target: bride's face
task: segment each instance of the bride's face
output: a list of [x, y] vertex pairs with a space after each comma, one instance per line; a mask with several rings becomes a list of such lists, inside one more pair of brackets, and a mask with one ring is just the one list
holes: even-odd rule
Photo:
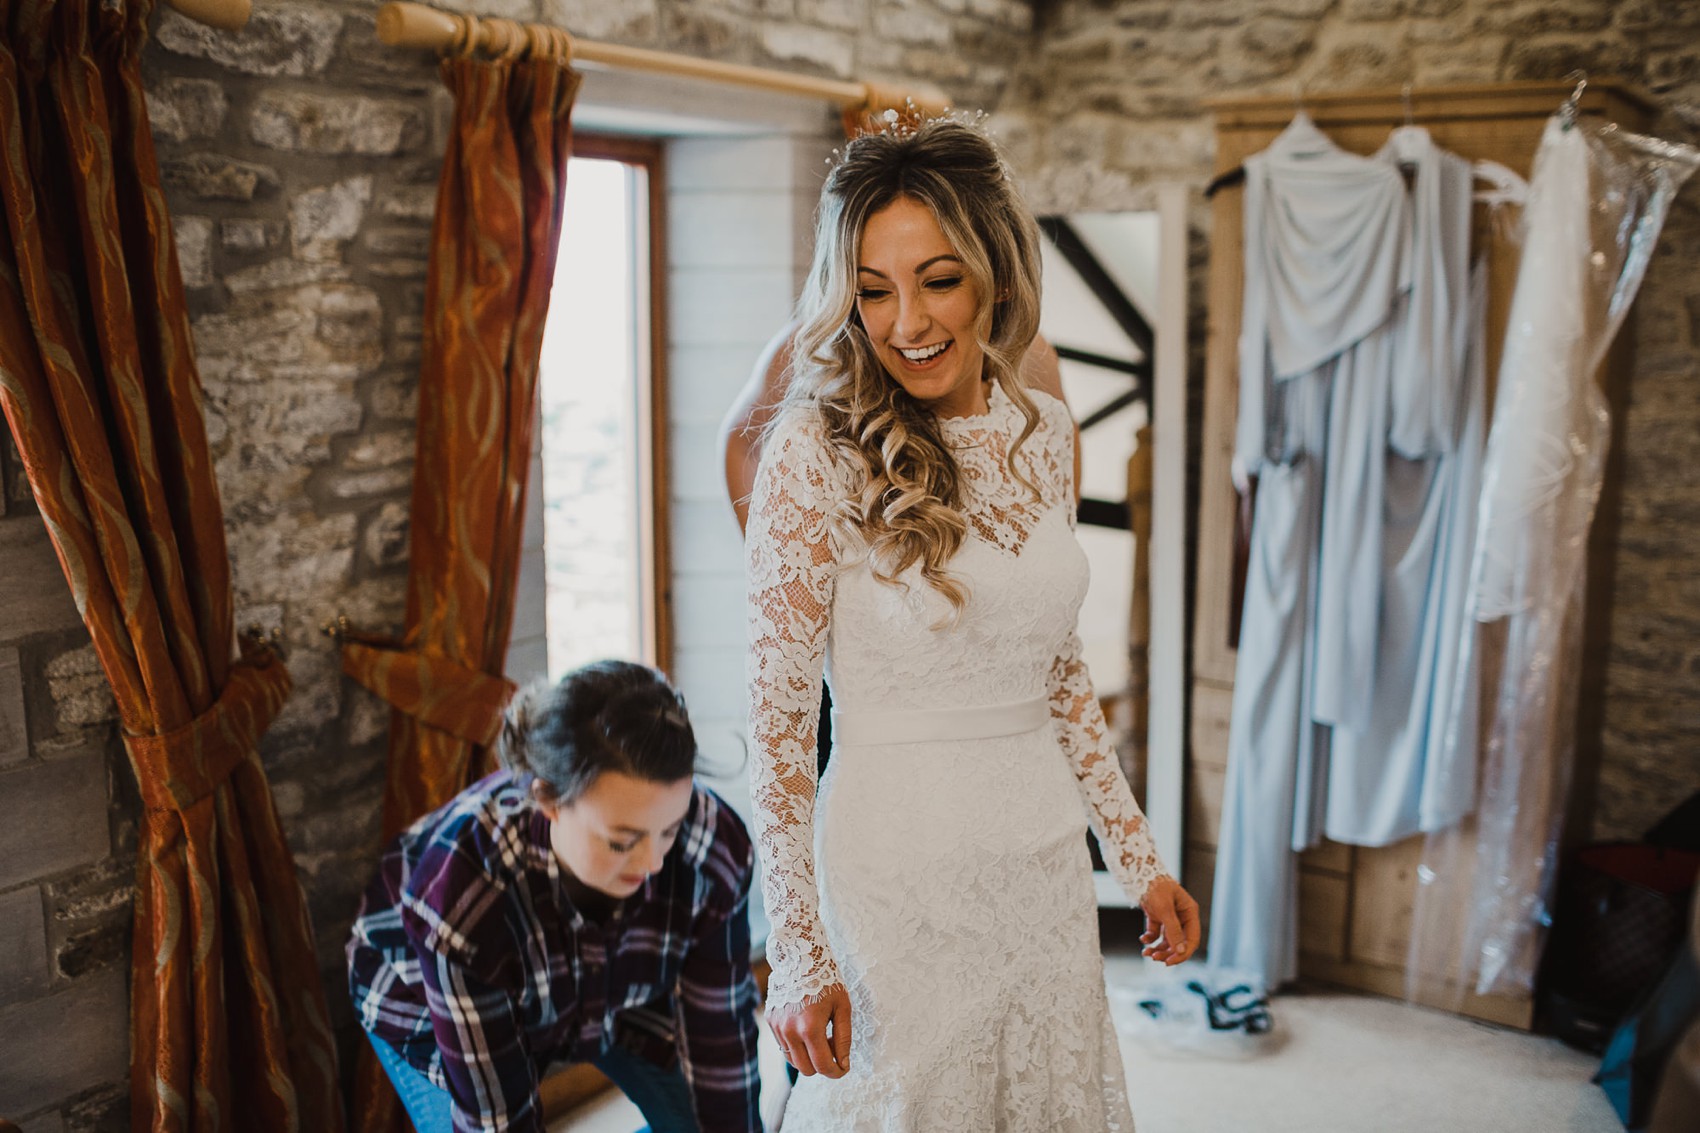
[[982, 412], [987, 408], [982, 382], [984, 358], [974, 330], [982, 307], [979, 290], [929, 208], [910, 197], [900, 197], [867, 219], [859, 246], [856, 309], [876, 353], [888, 374], [913, 396], [942, 416], [958, 416]]

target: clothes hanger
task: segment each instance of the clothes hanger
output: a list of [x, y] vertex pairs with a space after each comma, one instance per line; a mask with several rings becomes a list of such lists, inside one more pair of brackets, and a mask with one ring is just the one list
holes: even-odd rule
[[1524, 178], [1503, 164], [1487, 160], [1479, 160], [1472, 165], [1475, 178], [1489, 182], [1492, 188], [1479, 190], [1472, 196], [1475, 201], [1495, 206], [1506, 204], [1522, 205], [1527, 201], [1528, 183]]
[[[1501, 163], [1485, 160], [1474, 162], [1473, 171], [1477, 179], [1489, 182], [1491, 188], [1479, 190], [1472, 196], [1474, 200], [1496, 207], [1502, 204], [1524, 205], [1527, 200], [1529, 186], [1527, 180]], [[1572, 129], [1577, 119], [1580, 100], [1587, 86], [1587, 72], [1577, 69], [1567, 74], [1564, 81], [1575, 81], [1576, 85], [1557, 112], [1564, 130]]]
[[1412, 84], [1407, 81], [1401, 87], [1401, 97], [1404, 119], [1403, 125], [1395, 128], [1390, 136], [1389, 141], [1397, 161], [1397, 166], [1408, 188], [1412, 185], [1418, 169], [1416, 146], [1427, 144], [1430, 136], [1427, 130], [1415, 124], [1412, 103]]
[[[1244, 165], [1240, 164], [1215, 176], [1205, 187], [1203, 194], [1206, 199], [1212, 198], [1219, 190], [1240, 185], [1245, 181], [1246, 173]], [[1303, 103], [1304, 87], [1303, 79], [1295, 80], [1294, 93], [1294, 122], [1302, 117], [1309, 119]]]
[[[1522, 205], [1527, 199], [1528, 183], [1522, 176], [1499, 162], [1480, 160], [1472, 164], [1475, 178], [1488, 183], [1488, 187], [1476, 192], [1472, 199], [1495, 207], [1504, 204]], [[1429, 130], [1415, 123], [1411, 83], [1405, 82], [1401, 90], [1404, 123], [1396, 128], [1390, 138], [1400, 158], [1399, 165], [1409, 184], [1416, 168], [1413, 157], [1406, 157], [1404, 148], [1420, 140], [1426, 142], [1430, 140]], [[1211, 199], [1217, 191], [1241, 185], [1247, 176], [1242, 163], [1215, 176], [1204, 189], [1204, 196]], [[1581, 80], [1565, 105], [1573, 116], [1586, 81], [1585, 75], [1579, 70], [1566, 77]], [[1303, 101], [1303, 81], [1295, 84], [1295, 118], [1306, 113]]]
[[1208, 183], [1203, 192], [1204, 197], [1208, 199], [1220, 190], [1236, 186], [1242, 184], [1246, 178], [1246, 172], [1243, 165], [1238, 165], [1229, 170], [1217, 175]]
[[1576, 86], [1561, 106], [1558, 112], [1561, 122], [1561, 128], [1567, 131], [1574, 127], [1578, 116], [1580, 100], [1588, 84], [1587, 73], [1577, 68], [1566, 75], [1564, 81], [1576, 80]]
[[[1526, 199], [1528, 186], [1526, 180], [1502, 163], [1480, 159], [1473, 163], [1472, 170], [1475, 178], [1489, 183], [1491, 187], [1474, 194], [1474, 200], [1492, 205], [1508, 203], [1521, 205]], [[1432, 141], [1428, 129], [1415, 123], [1412, 102], [1412, 84], [1408, 82], [1402, 86], [1401, 97], [1404, 113], [1404, 124], [1394, 130], [1389, 140], [1399, 160], [1399, 168], [1409, 181], [1416, 171], [1415, 154], [1411, 147]]]

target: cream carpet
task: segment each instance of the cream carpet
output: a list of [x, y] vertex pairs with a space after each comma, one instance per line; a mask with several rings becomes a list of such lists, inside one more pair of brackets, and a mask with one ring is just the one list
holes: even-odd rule
[[[1223, 1058], [1155, 1049], [1123, 1035], [1122, 1048], [1139, 1133], [1618, 1133], [1622, 1128], [1599, 1088], [1589, 1081], [1598, 1061], [1556, 1042], [1389, 1000], [1318, 989], [1279, 995], [1271, 1004], [1277, 1028], [1272, 1052], [1248, 1058]], [[591, 1107], [553, 1126], [550, 1133], [632, 1133], [643, 1124], [637, 1109], [615, 1092]], [[783, 1062], [763, 1028], [764, 1113], [771, 1116], [783, 1100]], [[1106, 966], [1112, 990], [1138, 980], [1142, 961], [1135, 955], [1109, 955]], [[1111, 995], [1119, 1025], [1132, 1008], [1126, 996]]]
[[1237, 1061], [1162, 1054], [1123, 1038], [1123, 1054], [1139, 1133], [1465, 1133], [1621, 1133], [1622, 1128], [1601, 1090], [1589, 1081], [1598, 1061], [1560, 1043], [1389, 1000], [1319, 989], [1276, 997], [1271, 1004], [1279, 1047], [1273, 1053]]

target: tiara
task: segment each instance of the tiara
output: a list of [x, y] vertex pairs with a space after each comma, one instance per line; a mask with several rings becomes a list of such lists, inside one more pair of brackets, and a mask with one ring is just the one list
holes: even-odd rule
[[[984, 110], [967, 111], [948, 106], [930, 115], [911, 98], [906, 96], [901, 107], [888, 107], [882, 111], [874, 112], [862, 108], [848, 109], [844, 112], [845, 131], [851, 142], [866, 135], [883, 135], [901, 140], [911, 137], [930, 121], [949, 120], [981, 130], [988, 115]], [[844, 155], [842, 147], [835, 147], [825, 161], [828, 166], [838, 166]]]

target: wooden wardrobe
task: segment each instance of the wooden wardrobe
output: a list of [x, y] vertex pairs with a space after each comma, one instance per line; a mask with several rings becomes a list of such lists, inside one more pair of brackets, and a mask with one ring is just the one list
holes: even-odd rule
[[[1243, 288], [1242, 190], [1226, 187], [1212, 198], [1207, 309], [1207, 352], [1198, 527], [1184, 882], [1208, 912], [1223, 793], [1236, 654], [1231, 647], [1237, 496], [1229, 478], [1238, 396], [1237, 349]], [[1300, 858], [1300, 974], [1307, 979], [1393, 996], [1402, 995], [1422, 836], [1372, 850], [1326, 842]], [[1572, 94], [1574, 83], [1524, 83], [1304, 94], [1303, 107], [1321, 129], [1346, 150], [1368, 154], [1382, 147], [1392, 129], [1409, 121], [1427, 128], [1440, 145], [1470, 160], [1492, 159], [1527, 177], [1546, 120]], [[1273, 141], [1297, 111], [1294, 97], [1215, 99], [1217, 173], [1229, 171]], [[1505, 205], [1497, 218], [1478, 204], [1472, 246], [1489, 254], [1489, 381], [1497, 371], [1518, 261], [1518, 248], [1511, 238], [1518, 209]], [[1607, 628], [1615, 527], [1614, 461], [1609, 460], [1590, 562], [1589, 637], [1599, 640]], [[1570, 827], [1586, 836], [1600, 743], [1600, 706], [1584, 693]], [[1579, 111], [1643, 130], [1652, 110], [1647, 100], [1619, 83], [1593, 79], [1580, 98]], [[1529, 998], [1467, 996], [1464, 1013], [1526, 1029], [1532, 1019]], [[1614, 434], [1619, 431], [1630, 325], [1625, 327], [1601, 378], [1614, 404]], [[1596, 668], [1603, 666], [1604, 649], [1587, 649]], [[1584, 668], [1583, 689], [1601, 687]]]

